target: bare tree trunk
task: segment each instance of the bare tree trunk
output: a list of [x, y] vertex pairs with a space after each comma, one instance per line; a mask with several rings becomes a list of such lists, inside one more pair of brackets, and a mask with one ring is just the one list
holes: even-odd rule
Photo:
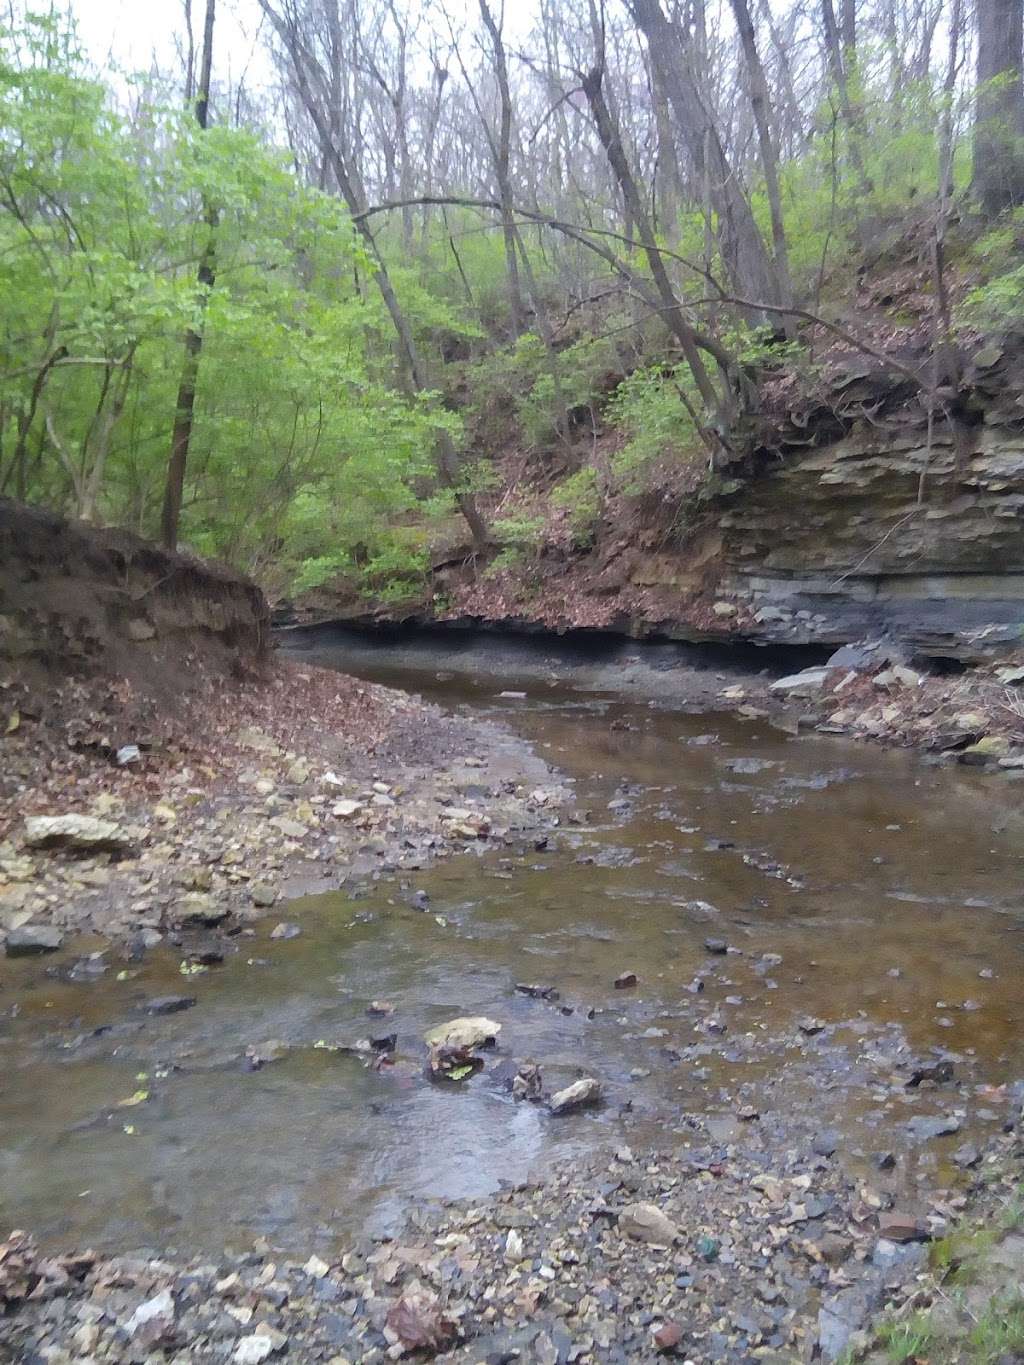
[[[731, 0], [748, 72], [751, 107], [758, 137], [761, 160], [769, 202], [772, 235], [781, 304], [788, 307], [794, 302], [779, 183], [777, 155], [770, 128], [768, 86], [763, 65], [757, 48], [754, 27], [746, 0]], [[787, 319], [787, 335], [793, 336], [794, 328], [792, 319]]]
[[[652, 66], [656, 66], [673, 109], [677, 133], [685, 139], [691, 160], [701, 178], [707, 173], [708, 188], [718, 220], [722, 258], [735, 291], [746, 298], [779, 304], [781, 295], [780, 285], [749, 204], [728, 161], [718, 133], [702, 99], [678, 29], [666, 17], [658, 0], [627, 0], [634, 19], [646, 39]], [[755, 311], [749, 320], [759, 324], [766, 322], [765, 314]]]
[[873, 186], [866, 172], [860, 145], [860, 122], [849, 93], [848, 70], [848, 57], [844, 55], [844, 43], [836, 17], [833, 0], [821, 0], [823, 31], [830, 73], [838, 96], [840, 112], [847, 131], [847, 142], [850, 161], [859, 182], [862, 193], [869, 196], [873, 190]]
[[596, 66], [582, 78], [582, 86], [595, 121], [598, 133], [645, 252], [663, 308], [664, 321], [678, 341], [706, 409], [712, 415], [723, 445], [727, 443], [734, 413], [730, 394], [720, 395], [711, 380], [699, 351], [696, 339], [670, 281], [662, 254], [659, 250], [639, 191], [603, 94], [603, 70]]
[[1024, 44], [1024, 0], [977, 0], [977, 95], [973, 145], [973, 189], [987, 218], [995, 217], [1004, 210], [1024, 203], [1024, 84], [1022, 80], [1022, 48]]
[[[502, 224], [509, 295], [511, 330], [514, 337], [523, 331], [523, 310], [518, 269], [516, 232], [510, 171], [512, 108], [507, 62], [501, 29], [495, 20], [486, 0], [478, 0], [481, 18], [490, 38], [500, 102], [500, 122], [497, 142], [493, 147], [496, 173], [502, 209]], [[488, 129], [488, 141], [494, 142]]]
[[[206, 240], [197, 273], [199, 292], [200, 322], [186, 332], [182, 368], [179, 383], [162, 512], [162, 540], [165, 548], [174, 551], [177, 547], [185, 476], [193, 427], [194, 409], [203, 341], [202, 318], [215, 283], [217, 210], [208, 200], [204, 205], [203, 217], [206, 230]], [[195, 116], [199, 129], [205, 132], [208, 126], [216, 0], [206, 0], [203, 47]]]

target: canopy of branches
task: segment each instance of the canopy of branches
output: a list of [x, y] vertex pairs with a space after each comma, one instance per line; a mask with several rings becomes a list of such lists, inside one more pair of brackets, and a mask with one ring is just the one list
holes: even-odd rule
[[[762, 383], [785, 367], [811, 375], [825, 344], [892, 361], [940, 414], [955, 382], [962, 329], [1010, 326], [1024, 316], [1024, 107], [1019, 0], [845, 0], [732, 0], [724, 11], [697, 0], [540, 0], [503, 10], [496, 0], [246, 0], [275, 78], [254, 89], [222, 79], [214, 0], [198, 25], [186, 0], [179, 27], [181, 64], [139, 76], [98, 73], [78, 45], [73, 15], [12, 15], [0, 32], [0, 492], [157, 535], [223, 557], [282, 593], [352, 568], [375, 587], [419, 573], [437, 544], [466, 545], [479, 556], [519, 547], [530, 530], [501, 512], [501, 487], [509, 460], [564, 507], [582, 545], [609, 498], [684, 471], [722, 469], [749, 445]], [[856, 282], [881, 263], [902, 283], [868, 310]], [[927, 338], [930, 360], [908, 362], [895, 340], [903, 327]]]

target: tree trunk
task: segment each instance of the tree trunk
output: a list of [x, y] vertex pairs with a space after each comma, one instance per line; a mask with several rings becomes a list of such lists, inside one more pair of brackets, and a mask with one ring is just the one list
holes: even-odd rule
[[[733, 168], [729, 164], [718, 131], [706, 108], [678, 29], [667, 19], [658, 0], [628, 0], [635, 21], [646, 39], [652, 65], [656, 68], [673, 109], [677, 133], [686, 141], [688, 153], [700, 179], [705, 177], [718, 225], [722, 258], [735, 292], [748, 299], [780, 305], [782, 292], [760, 232]], [[760, 325], [767, 321], [765, 314], [753, 309], [747, 313], [750, 321]]]
[[500, 123], [497, 143], [493, 150], [500, 197], [503, 235], [509, 294], [511, 331], [514, 338], [523, 331], [523, 310], [518, 269], [517, 238], [510, 173], [511, 147], [512, 105], [506, 56], [500, 27], [495, 20], [486, 0], [478, 0], [481, 17], [490, 38], [500, 102]]
[[1024, 44], [1024, 0], [977, 0], [977, 95], [973, 145], [973, 188], [986, 216], [992, 219], [1004, 210], [1024, 203], [1024, 85], [1022, 81], [1022, 48]]
[[[194, 408], [203, 340], [202, 317], [199, 324], [188, 329], [185, 337], [183, 362], [179, 383], [162, 512], [162, 540], [165, 548], [172, 551], [177, 548], [184, 483], [193, 426]], [[215, 0], [206, 0], [202, 61], [194, 116], [200, 129], [205, 132], [208, 126], [215, 12]], [[197, 273], [200, 313], [204, 312], [215, 282], [217, 212], [211, 203], [205, 202], [203, 215], [206, 231], [206, 241]]]
[[[757, 48], [754, 27], [746, 0], [731, 0], [748, 72], [751, 107], [759, 142], [759, 147], [769, 204], [775, 263], [779, 282], [780, 304], [787, 307], [792, 306], [793, 294], [778, 175], [778, 161], [769, 121], [769, 93], [764, 68]], [[786, 331], [791, 338], [794, 333], [793, 320], [788, 318]]]
[[[701, 357], [694, 332], [687, 321], [681, 304], [674, 291], [619, 136], [608, 109], [602, 89], [602, 70], [598, 66], [583, 77], [582, 85], [597, 127], [597, 131], [644, 249], [662, 304], [664, 321], [678, 341], [699, 393], [723, 445], [727, 445], [733, 414], [731, 394], [720, 395], [713, 384]], [[707, 430], [701, 434], [708, 438]]]

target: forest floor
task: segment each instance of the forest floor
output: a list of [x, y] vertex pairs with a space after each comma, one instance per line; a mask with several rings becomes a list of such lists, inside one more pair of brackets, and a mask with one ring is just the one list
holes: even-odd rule
[[44, 712], [10, 686], [0, 785], [0, 931], [10, 953], [55, 950], [65, 935], [92, 935], [135, 956], [167, 938], [199, 956], [224, 951], [251, 920], [270, 913], [276, 901], [384, 873], [410, 871], [457, 850], [533, 843], [549, 827], [566, 794], [548, 767], [520, 740], [492, 725], [451, 717], [413, 697], [323, 669], [276, 659], [264, 678], [210, 680], [168, 713], [120, 684], [68, 682], [48, 690]]

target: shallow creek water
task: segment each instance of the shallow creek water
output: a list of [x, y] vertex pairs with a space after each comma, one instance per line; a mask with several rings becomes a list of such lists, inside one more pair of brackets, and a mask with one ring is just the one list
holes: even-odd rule
[[[399, 881], [295, 901], [265, 922], [224, 965], [185, 983], [170, 952], [152, 954], [130, 980], [74, 984], [45, 974], [52, 961], [6, 962], [0, 992], [0, 1213], [7, 1226], [29, 1226], [45, 1239], [109, 1246], [241, 1247], [260, 1234], [296, 1252], [395, 1227], [412, 1204], [434, 1197], [475, 1196], [624, 1142], [663, 1148], [742, 1141], [753, 1125], [735, 1117], [742, 1104], [757, 1108], [759, 1134], [785, 1143], [837, 1128], [840, 1159], [868, 1171], [881, 1149], [907, 1153], [899, 1178], [910, 1183], [942, 1171], [952, 1148], [1004, 1119], [1008, 1099], [989, 1088], [1024, 1077], [1024, 923], [1019, 786], [966, 769], [929, 770], [917, 758], [713, 714], [696, 715], [530, 681], [525, 701], [498, 698], [516, 680], [381, 672], [376, 677], [506, 721], [575, 782], [581, 823], [565, 823], [548, 848], [511, 861], [499, 852], [459, 857]], [[431, 1084], [422, 1074], [422, 1030], [458, 1014], [485, 1014], [503, 1023], [499, 1050], [487, 1070], [461, 1086]], [[556, 1119], [534, 1104], [514, 1103], [490, 1068], [501, 1059], [539, 1061], [550, 1089], [592, 1073], [608, 1087], [603, 1108]], [[907, 1089], [896, 1065], [936, 1047], [953, 1052], [965, 1084], [951, 1094]], [[357, 1057], [313, 1046], [396, 1031], [399, 1064], [378, 1074]], [[140, 999], [182, 989], [199, 996], [196, 1008], [169, 1017], [141, 1018]], [[916, 1114], [958, 1115], [961, 1133], [920, 1144], [907, 1135]], [[273, 1037], [294, 1045], [287, 1057], [252, 1073], [239, 1062], [246, 1045]], [[268, 932], [280, 917], [301, 922], [301, 937], [271, 943]], [[377, 997], [396, 1004], [391, 1020], [368, 1021], [365, 1007]], [[556, 987], [556, 1003], [515, 992], [521, 981]], [[709, 956], [707, 937], [723, 938], [740, 952]], [[430, 895], [427, 913], [413, 907], [408, 887]], [[814, 1015], [827, 1027], [810, 1037], [797, 1026]], [[116, 1105], [142, 1087], [151, 1097], [133, 1108]], [[615, 991], [614, 978], [635, 971], [637, 988]]]

